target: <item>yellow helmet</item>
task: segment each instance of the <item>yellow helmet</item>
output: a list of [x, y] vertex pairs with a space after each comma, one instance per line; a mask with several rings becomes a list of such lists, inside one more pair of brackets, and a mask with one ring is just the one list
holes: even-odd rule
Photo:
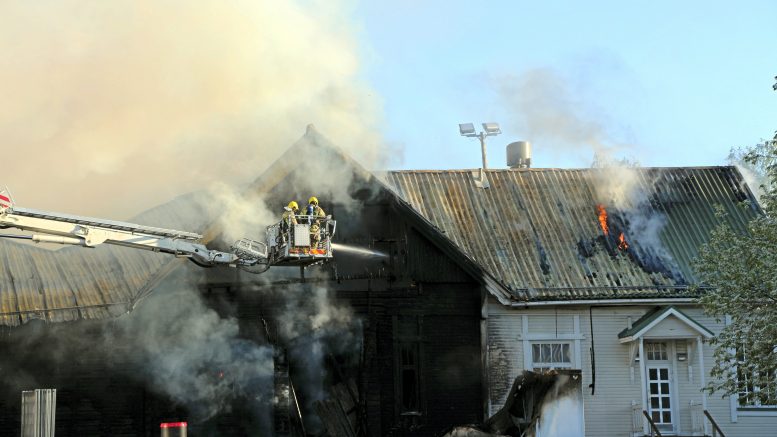
[[296, 201], [292, 201], [288, 204], [288, 208], [292, 209], [293, 210], [297, 210], [299, 209], [298, 205]]
[[311, 196], [308, 201], [309, 205], [310, 204], [318, 205], [318, 200], [315, 196]]

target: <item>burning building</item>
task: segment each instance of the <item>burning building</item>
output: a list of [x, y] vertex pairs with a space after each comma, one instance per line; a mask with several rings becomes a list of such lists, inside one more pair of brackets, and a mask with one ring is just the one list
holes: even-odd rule
[[[694, 300], [703, 292], [690, 263], [721, 219], [740, 230], [760, 211], [738, 172], [732, 167], [631, 169], [628, 187], [601, 169], [532, 169], [369, 172], [310, 128], [304, 137], [241, 194], [245, 201], [278, 206], [316, 194], [325, 210], [338, 219], [336, 243], [362, 251], [336, 250], [334, 263], [304, 269], [273, 269], [259, 276], [239, 270], [198, 270], [178, 259], [120, 247], [68, 248], [52, 251], [0, 241], [4, 269], [0, 270], [0, 321], [4, 327], [0, 427], [18, 429], [19, 392], [35, 388], [58, 388], [57, 434], [156, 434], [162, 421], [187, 421], [191, 434], [360, 435], [438, 435], [456, 424], [483, 423], [506, 404], [514, 379], [526, 370], [575, 372], [582, 415], [577, 435], [598, 436], [644, 435], [652, 425], [666, 433], [702, 435], [711, 431], [710, 415], [729, 436], [752, 436], [775, 421], [754, 406], [702, 394], [713, 352], [705, 342], [722, 324], [703, 314]], [[202, 231], [214, 246], [228, 240], [229, 230], [208, 197], [192, 193], [136, 218], [144, 224]], [[728, 213], [723, 219], [715, 214], [718, 206]]]

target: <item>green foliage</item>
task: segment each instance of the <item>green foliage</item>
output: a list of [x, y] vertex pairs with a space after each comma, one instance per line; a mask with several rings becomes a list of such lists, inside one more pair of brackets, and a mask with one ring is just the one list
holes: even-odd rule
[[756, 218], [749, 223], [747, 233], [738, 233], [725, 224], [713, 231], [710, 242], [702, 248], [695, 264], [696, 269], [704, 283], [713, 289], [700, 299], [706, 313], [722, 318], [728, 314], [732, 322], [711, 342], [715, 348], [715, 362], [707, 389], [727, 395], [740, 393], [740, 404], [777, 405], [777, 136], [774, 141], [767, 141], [740, 152], [743, 158], [766, 175], [767, 180], [761, 200], [765, 215]]
[[745, 148], [732, 148], [729, 154], [728, 159], [729, 163], [737, 165], [755, 192], [756, 196], [760, 198], [762, 202], [771, 197], [773, 203], [774, 199], [775, 180], [775, 172], [777, 172], [777, 154], [775, 154], [775, 147], [777, 147], [777, 133], [776, 131], [773, 140], [763, 140], [756, 145]]

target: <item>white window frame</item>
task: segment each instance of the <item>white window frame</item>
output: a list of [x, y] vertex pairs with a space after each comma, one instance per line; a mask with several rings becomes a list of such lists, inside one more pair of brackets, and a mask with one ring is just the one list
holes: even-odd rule
[[541, 333], [529, 333], [529, 315], [522, 315], [522, 333], [520, 337], [523, 344], [523, 368], [527, 370], [534, 369], [532, 344], [545, 343], [563, 343], [570, 344], [571, 366], [557, 367], [567, 369], [582, 370], [582, 366], [581, 343], [584, 337], [580, 329], [580, 315], [573, 315], [573, 333], [569, 334]]
[[[740, 412], [745, 411], [777, 411], [777, 403], [773, 404], [762, 405], [759, 399], [755, 399], [755, 404], [740, 404], [741, 394], [753, 393], [757, 393], [761, 391], [761, 387], [757, 385], [753, 384], [752, 391], [748, 390], [748, 384], [745, 380], [744, 384], [739, 377], [739, 372], [737, 372], [737, 385], [736, 404], [737, 408]], [[771, 376], [777, 384], [777, 371]]]
[[[573, 369], [575, 364], [574, 349], [574, 345], [572, 341], [556, 340], [548, 340], [546, 341], [530, 341], [530, 350], [531, 370], [538, 371], [546, 371], [552, 369]], [[535, 346], [539, 346], [541, 350], [543, 345], [547, 345], [551, 347], [551, 355], [553, 345], [559, 345], [560, 347], [559, 353], [563, 355], [564, 346], [566, 346], [569, 358], [569, 362], [561, 361], [535, 361], [534, 352]]]

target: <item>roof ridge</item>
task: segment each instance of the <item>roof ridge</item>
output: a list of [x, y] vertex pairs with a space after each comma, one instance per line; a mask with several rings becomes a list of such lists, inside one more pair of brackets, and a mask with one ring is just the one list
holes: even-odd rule
[[[578, 171], [601, 170], [602, 168], [583, 167], [571, 168], [547, 167], [549, 168], [494, 168], [486, 169], [486, 172], [535, 172], [558, 171]], [[629, 167], [638, 170], [699, 170], [722, 169], [730, 169], [736, 167], [732, 165], [714, 165], [712, 166], [671, 166]], [[383, 170], [388, 173], [463, 173], [480, 171], [480, 168], [467, 168], [465, 169], [395, 169]]]

